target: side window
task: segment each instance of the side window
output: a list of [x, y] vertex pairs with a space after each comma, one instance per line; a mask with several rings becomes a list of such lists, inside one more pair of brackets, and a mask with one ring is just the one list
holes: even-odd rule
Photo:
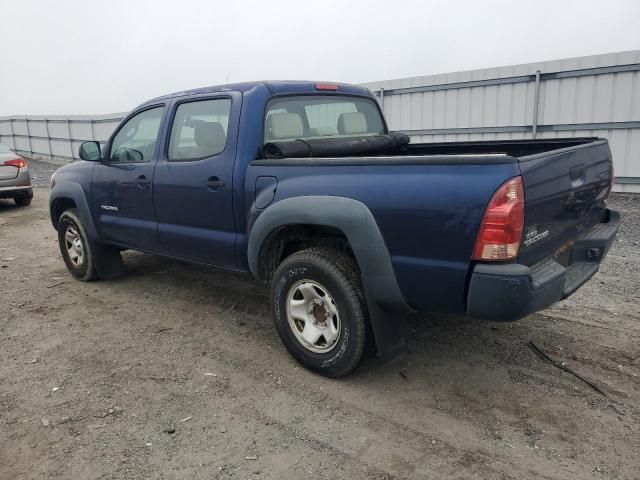
[[110, 161], [113, 163], [133, 163], [150, 162], [154, 153], [158, 137], [164, 107], [158, 107], [141, 112], [130, 119], [120, 128], [113, 141], [111, 147]]
[[225, 150], [231, 105], [231, 99], [213, 99], [196, 101], [180, 104], [177, 108], [171, 131], [168, 156], [170, 161], [189, 161], [214, 156]]

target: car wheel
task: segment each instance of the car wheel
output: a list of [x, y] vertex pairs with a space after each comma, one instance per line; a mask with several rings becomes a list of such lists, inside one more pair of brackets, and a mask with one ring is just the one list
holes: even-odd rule
[[335, 250], [322, 248], [311, 248], [294, 253], [282, 262], [274, 275], [271, 287], [271, 301], [273, 315], [278, 332], [285, 346], [298, 361], [308, 368], [325, 376], [334, 378], [346, 375], [356, 368], [363, 356], [366, 336], [366, 307], [361, 283], [354, 260], [346, 254]]
[[24, 197], [18, 197], [14, 198], [14, 202], [19, 206], [27, 206], [31, 205], [32, 197], [26, 196], [22, 196]]
[[70, 273], [76, 278], [82, 281], [90, 281], [97, 278], [94, 262], [95, 251], [95, 247], [93, 242], [89, 240], [82, 222], [79, 217], [77, 209], [70, 209], [63, 212], [58, 222], [58, 237], [60, 250], [65, 263]]

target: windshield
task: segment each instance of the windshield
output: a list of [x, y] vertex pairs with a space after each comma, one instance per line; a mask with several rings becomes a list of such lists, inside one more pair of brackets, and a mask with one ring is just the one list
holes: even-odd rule
[[268, 105], [265, 120], [264, 143], [279, 141], [289, 141], [297, 139], [326, 138], [334, 138], [385, 134], [384, 125], [378, 108], [374, 101], [370, 99], [346, 96], [326, 95], [305, 95], [278, 98], [271, 100]]
[[0, 153], [12, 153], [12, 152], [6, 145], [2, 144], [0, 144]]

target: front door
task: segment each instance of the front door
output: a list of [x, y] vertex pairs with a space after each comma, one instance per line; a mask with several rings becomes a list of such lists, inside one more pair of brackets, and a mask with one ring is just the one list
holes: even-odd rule
[[236, 268], [235, 245], [236, 237], [233, 212], [233, 174], [241, 97], [237, 92], [220, 95], [176, 100], [171, 108], [173, 119], [167, 133], [167, 144], [158, 161], [154, 177], [154, 199], [157, 215], [159, 239], [163, 254], [229, 268]]
[[122, 245], [140, 249], [154, 251], [158, 250], [157, 222], [155, 217], [153, 201], [153, 178], [157, 155], [158, 138], [164, 110], [164, 106], [155, 106], [136, 113], [123, 123], [116, 133], [106, 151], [107, 160], [94, 168], [92, 179], [93, 210], [101, 237], [109, 241]]

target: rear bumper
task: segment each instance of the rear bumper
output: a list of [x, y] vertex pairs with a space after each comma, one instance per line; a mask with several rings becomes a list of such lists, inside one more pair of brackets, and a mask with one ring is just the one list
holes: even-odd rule
[[33, 196], [33, 191], [31, 186], [12, 186], [8, 187], [0, 187], [0, 198], [30, 197], [31, 199]]
[[588, 232], [577, 239], [573, 245], [568, 267], [563, 266], [550, 257], [530, 267], [519, 264], [502, 264], [498, 265], [482, 264], [475, 265], [470, 281], [467, 299], [467, 315], [479, 318], [504, 321], [515, 320], [545, 308], [560, 300], [568, 297], [593, 276], [612, 245], [618, 230], [620, 219], [619, 212], [608, 210], [606, 222], [598, 224]]
[[33, 197], [29, 170], [28, 167], [19, 169], [17, 176], [14, 178], [0, 180], [0, 198], [11, 198], [25, 196]]

